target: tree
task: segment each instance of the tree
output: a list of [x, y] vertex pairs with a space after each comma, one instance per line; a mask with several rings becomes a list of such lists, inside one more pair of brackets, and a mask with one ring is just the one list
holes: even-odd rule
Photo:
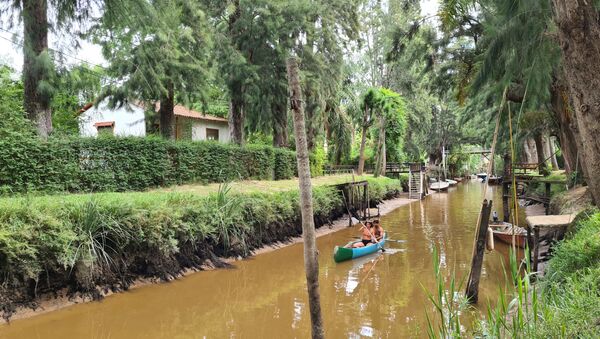
[[360, 148], [359, 155], [359, 162], [357, 171], [358, 175], [362, 175], [364, 170], [365, 160], [365, 152], [367, 136], [369, 129], [373, 123], [373, 115], [376, 108], [379, 100], [377, 96], [378, 95], [377, 91], [373, 89], [369, 89], [363, 98], [361, 106], [361, 110], [363, 113], [361, 128], [362, 128]]
[[596, 174], [600, 172], [600, 110], [600, 93], [596, 90], [600, 84], [600, 58], [598, 54], [600, 47], [600, 24], [598, 8], [598, 2], [577, 0], [569, 1], [553, 0], [554, 10], [554, 20], [558, 28], [558, 34], [563, 60], [563, 69], [573, 105], [582, 144], [581, 155], [584, 167], [589, 175], [586, 179], [589, 185], [589, 189], [596, 204], [600, 206], [600, 177]]
[[300, 85], [298, 65], [297, 60], [293, 57], [287, 58], [287, 70], [289, 82], [290, 94], [290, 101], [293, 114], [294, 130], [296, 142], [297, 161], [299, 182], [304, 248], [304, 259], [309, 300], [309, 304], [312, 328], [312, 338], [324, 338], [324, 333], [320, 302], [318, 255], [316, 243], [313, 208], [312, 203], [312, 192], [310, 172], [309, 156], [306, 135], [304, 111], [302, 102], [302, 93]]
[[160, 126], [160, 134], [167, 139], [175, 139], [175, 121], [174, 108], [177, 103], [190, 104], [204, 100], [204, 93], [208, 80], [208, 69], [207, 62], [209, 55], [211, 42], [204, 11], [192, 0], [157, 0], [152, 3], [154, 12], [161, 13], [161, 20], [150, 25], [135, 25], [135, 21], [114, 20], [110, 17], [105, 17], [93, 32], [94, 41], [102, 45], [104, 57], [111, 62], [106, 72], [116, 80], [104, 89], [99, 99], [109, 97], [111, 106], [122, 105], [132, 99], [147, 102], [158, 102]]
[[22, 0], [22, 13], [24, 32], [24, 38], [23, 53], [24, 57], [23, 72], [24, 94], [24, 108], [28, 118], [35, 124], [38, 134], [43, 138], [47, 138], [52, 131], [52, 123], [50, 103], [53, 94], [53, 90], [50, 84], [54, 67], [48, 51], [48, 35], [47, 0]]

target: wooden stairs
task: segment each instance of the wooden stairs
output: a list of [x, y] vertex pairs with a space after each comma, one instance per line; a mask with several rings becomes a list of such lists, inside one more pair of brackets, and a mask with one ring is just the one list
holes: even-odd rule
[[408, 182], [409, 188], [409, 199], [422, 199], [424, 196], [423, 182], [424, 178], [423, 172], [421, 170], [417, 171], [409, 171], [409, 178]]

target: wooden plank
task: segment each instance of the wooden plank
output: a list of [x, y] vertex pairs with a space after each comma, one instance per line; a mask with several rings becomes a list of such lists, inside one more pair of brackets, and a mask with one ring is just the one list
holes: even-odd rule
[[482, 205], [480, 222], [476, 231], [476, 237], [468, 283], [467, 281], [466, 297], [470, 303], [477, 303], [478, 299], [478, 292], [479, 284], [483, 261], [486, 239], [486, 235], [488, 228], [490, 214], [492, 207], [492, 201], [484, 200]]

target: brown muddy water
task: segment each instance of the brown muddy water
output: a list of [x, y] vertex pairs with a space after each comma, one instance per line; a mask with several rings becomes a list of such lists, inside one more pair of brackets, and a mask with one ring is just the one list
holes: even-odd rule
[[[108, 297], [102, 301], [82, 304], [0, 326], [0, 338], [279, 338], [310, 338], [310, 325], [303, 267], [302, 243], [234, 263], [236, 268], [200, 272], [171, 283], [152, 285]], [[434, 312], [423, 288], [433, 291], [435, 282], [432, 253], [435, 247], [439, 248], [442, 269], [448, 274], [454, 270], [459, 280], [468, 274], [475, 226], [482, 199], [483, 184], [474, 181], [461, 184], [446, 193], [438, 193], [400, 208], [381, 218], [390, 238], [399, 242], [387, 242], [387, 252], [337, 264], [332, 259], [333, 246], [345, 243], [358, 234], [357, 228], [347, 229], [318, 238], [321, 296], [326, 335], [330, 338], [397, 338], [426, 336], [425, 311]], [[508, 262], [508, 247], [496, 242], [496, 250], [485, 255], [480, 291], [480, 308], [484, 310], [489, 300], [495, 300], [499, 287], [504, 285], [503, 262]], [[490, 187], [489, 197], [494, 197], [495, 210], [502, 211], [499, 187]], [[462, 322], [467, 326], [480, 314], [476, 310], [466, 313]]]

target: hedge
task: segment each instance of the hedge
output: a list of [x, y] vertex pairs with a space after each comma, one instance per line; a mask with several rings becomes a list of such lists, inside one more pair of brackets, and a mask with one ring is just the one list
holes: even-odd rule
[[296, 175], [296, 161], [294, 152], [265, 146], [239, 146], [212, 142], [170, 141], [154, 138], [51, 138], [47, 141], [26, 137], [11, 137], [0, 140], [0, 193], [35, 192], [87, 192], [143, 190], [154, 187], [197, 182], [205, 183], [247, 179], [270, 180], [290, 179]]

